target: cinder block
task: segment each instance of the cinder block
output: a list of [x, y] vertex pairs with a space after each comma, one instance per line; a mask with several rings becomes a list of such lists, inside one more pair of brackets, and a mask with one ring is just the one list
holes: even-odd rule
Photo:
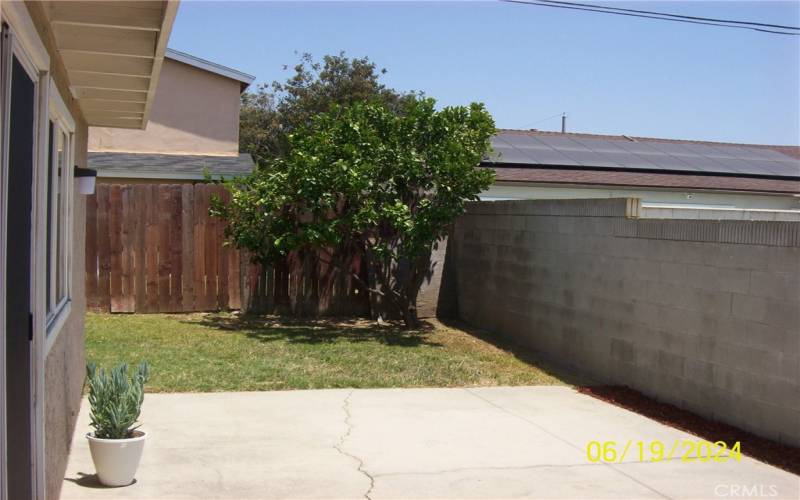
[[768, 247], [766, 251], [768, 257], [765, 262], [767, 270], [771, 272], [780, 272], [791, 273], [795, 275], [800, 274], [800, 248], [796, 247]]
[[800, 387], [795, 383], [777, 378], [769, 378], [765, 377], [765, 381], [762, 392], [755, 395], [758, 399], [767, 403], [786, 409], [790, 409], [793, 411], [800, 411]]
[[765, 322], [771, 325], [785, 328], [791, 331], [797, 332], [800, 328], [800, 308], [797, 301], [791, 302], [787, 302], [776, 300], [769, 300], [766, 304], [766, 314]]
[[744, 269], [761, 269], [766, 268], [767, 264], [766, 260], [769, 256], [768, 247], [756, 245], [738, 244], [725, 243], [718, 245], [718, 250], [715, 255], [711, 253], [705, 264], [721, 267]]
[[681, 355], [671, 352], [659, 349], [656, 369], [662, 373], [671, 375], [677, 377], [683, 377], [685, 368], [685, 358]]
[[752, 271], [749, 290], [752, 295], [789, 301], [800, 300], [800, 276], [795, 273], [784, 273], [774, 272]]
[[[669, 249], [674, 261], [689, 264], [705, 264], [709, 259], [709, 255], [713, 255], [718, 249], [718, 245], [714, 243], [685, 241], [674, 245]], [[713, 263], [713, 258], [710, 259]]]
[[797, 347], [797, 334], [780, 327], [752, 321], [746, 322], [747, 338], [747, 344], [756, 348], [766, 350], [778, 354], [787, 352], [792, 353], [797, 351], [792, 349]]
[[645, 296], [638, 299], [634, 299], [631, 301], [632, 305], [632, 312], [630, 318], [636, 325], [651, 327], [656, 327], [659, 323], [659, 306], [644, 300]]
[[681, 246], [673, 245], [671, 241], [662, 239], [648, 239], [647, 259], [665, 262], [675, 262], [680, 261], [679, 255], [675, 250]]
[[715, 290], [739, 293], [748, 293], [750, 285], [750, 270], [746, 270], [733, 268], [722, 268], [714, 266], [691, 264], [687, 266], [687, 277], [686, 284], [693, 287], [708, 290]]
[[662, 262], [660, 264], [660, 282], [681, 285], [687, 285], [687, 267], [684, 263]]
[[732, 315], [737, 318], [759, 322], [766, 322], [767, 306], [767, 299], [763, 297], [756, 297], [749, 295], [733, 293], [732, 296]]
[[726, 317], [731, 315], [732, 301], [732, 295], [730, 292], [716, 291], [710, 291], [685, 287], [683, 291], [682, 300], [682, 306], [688, 309], [704, 312], [706, 314], [721, 317]]

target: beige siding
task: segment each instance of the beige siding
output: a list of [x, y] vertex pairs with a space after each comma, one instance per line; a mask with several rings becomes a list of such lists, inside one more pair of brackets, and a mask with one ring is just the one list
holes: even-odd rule
[[[71, 296], [72, 300], [71, 314], [45, 360], [45, 447], [46, 498], [58, 499], [63, 480], [63, 475], [66, 468], [70, 446], [80, 405], [85, 363], [84, 342], [84, 319], [86, 310], [85, 291], [85, 217], [86, 197], [77, 193], [77, 187], [74, 187], [73, 251]], [[86, 166], [86, 140], [88, 132], [84, 123], [76, 130], [76, 162], [82, 166]], [[89, 429], [78, 429], [78, 432], [85, 432]]]
[[206, 155], [238, 155], [238, 141], [240, 82], [166, 58], [163, 65], [149, 122], [145, 130], [92, 128], [89, 143], [89, 151], [141, 152]]

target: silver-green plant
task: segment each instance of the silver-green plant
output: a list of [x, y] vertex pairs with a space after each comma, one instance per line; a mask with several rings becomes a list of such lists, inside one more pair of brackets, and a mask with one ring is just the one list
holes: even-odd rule
[[94, 437], [104, 439], [125, 439], [133, 436], [133, 431], [138, 428], [137, 421], [140, 415], [144, 394], [144, 387], [149, 375], [149, 365], [145, 362], [140, 363], [135, 371], [129, 375], [127, 363], [122, 363], [109, 370], [102, 368], [98, 369], [95, 363], [89, 362], [87, 366], [87, 380], [89, 388], [90, 424], [95, 430]]

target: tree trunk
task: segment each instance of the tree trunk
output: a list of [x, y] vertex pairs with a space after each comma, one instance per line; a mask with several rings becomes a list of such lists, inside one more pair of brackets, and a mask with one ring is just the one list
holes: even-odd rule
[[416, 329], [419, 325], [419, 321], [417, 316], [417, 312], [416, 305], [412, 301], [408, 301], [404, 306], [404, 321], [406, 329]]
[[368, 278], [368, 289], [370, 301], [370, 307], [371, 319], [379, 321], [389, 319], [392, 315], [391, 308], [393, 304], [392, 298], [388, 296], [391, 293], [386, 282], [386, 270], [383, 263], [378, 260], [373, 252], [367, 248], [365, 254], [367, 260]]

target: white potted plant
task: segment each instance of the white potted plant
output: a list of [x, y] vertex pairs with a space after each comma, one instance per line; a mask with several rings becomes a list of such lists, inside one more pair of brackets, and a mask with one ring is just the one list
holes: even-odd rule
[[87, 433], [91, 455], [97, 472], [98, 479], [103, 485], [116, 487], [128, 485], [132, 483], [141, 458], [146, 434], [138, 428], [137, 421], [139, 417], [144, 395], [144, 385], [148, 378], [149, 369], [146, 362], [142, 362], [133, 373], [129, 374], [127, 364], [121, 364], [108, 371], [102, 368], [98, 369], [94, 363], [87, 363], [87, 380], [89, 389], [90, 419], [94, 432]]

